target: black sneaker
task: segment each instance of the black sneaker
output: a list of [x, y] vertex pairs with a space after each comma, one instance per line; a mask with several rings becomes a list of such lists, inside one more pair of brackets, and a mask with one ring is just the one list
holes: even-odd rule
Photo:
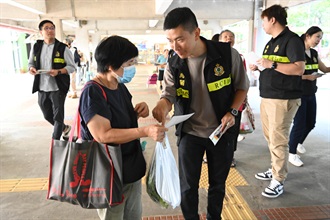
[[255, 178], [262, 180], [272, 180], [272, 169], [267, 170], [266, 172], [260, 173], [255, 174]]

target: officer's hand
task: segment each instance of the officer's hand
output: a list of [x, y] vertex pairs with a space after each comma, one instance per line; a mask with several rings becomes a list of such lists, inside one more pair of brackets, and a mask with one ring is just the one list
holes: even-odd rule
[[52, 69], [47, 73], [53, 77], [57, 76], [58, 74], [58, 72], [59, 70]]
[[153, 116], [156, 120], [164, 125], [165, 124], [165, 120], [168, 113], [170, 111], [169, 106], [170, 105], [171, 107], [171, 105], [167, 99], [164, 99], [164, 98], [159, 101], [158, 102], [156, 106], [152, 111]]
[[29, 72], [31, 75], [36, 75], [37, 73], [37, 69], [36, 71], [35, 67], [30, 67]]

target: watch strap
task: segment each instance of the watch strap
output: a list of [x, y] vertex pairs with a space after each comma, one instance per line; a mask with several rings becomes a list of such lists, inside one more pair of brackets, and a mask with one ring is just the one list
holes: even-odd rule
[[277, 62], [273, 62], [271, 68], [272, 69], [276, 69], [277, 67]]
[[236, 116], [234, 117], [238, 116], [238, 110], [233, 108], [230, 108], [229, 112], [234, 116]]

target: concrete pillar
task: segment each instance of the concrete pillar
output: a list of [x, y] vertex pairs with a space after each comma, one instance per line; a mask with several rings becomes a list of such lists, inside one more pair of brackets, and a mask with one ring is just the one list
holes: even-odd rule
[[262, 25], [261, 14], [264, 7], [263, 6], [263, 2], [259, 0], [260, 1], [255, 1], [254, 19], [253, 30], [253, 40], [252, 51], [254, 51], [260, 58], [262, 55], [262, 53], [265, 46], [268, 41], [269, 41], [270, 37], [270, 36], [266, 34], [262, 27]]
[[63, 28], [61, 19], [51, 19], [51, 20], [55, 25], [56, 29], [55, 27], [55, 33], [56, 39], [60, 41], [60, 42], [64, 42], [63, 41], [65, 37], [63, 32]]
[[89, 44], [89, 35], [88, 30], [86, 26], [82, 26], [84, 27], [78, 28], [76, 29], [75, 34], [75, 39], [73, 43], [73, 46], [77, 47], [77, 49], [81, 51], [84, 54], [85, 58], [89, 59], [89, 51], [90, 53]]
[[253, 35], [254, 27], [254, 22], [252, 19], [248, 21], [249, 30], [248, 34], [247, 43], [248, 41], [248, 46], [247, 51], [249, 52], [253, 50], [253, 46], [254, 46], [253, 44], [254, 40], [253, 42], [254, 33]]
[[90, 52], [92, 52], [92, 67], [96, 68], [96, 64], [94, 56], [94, 53], [97, 46], [101, 40], [102, 34], [99, 32], [95, 32], [97, 33], [92, 34], [90, 45], [90, 50], [91, 48]]

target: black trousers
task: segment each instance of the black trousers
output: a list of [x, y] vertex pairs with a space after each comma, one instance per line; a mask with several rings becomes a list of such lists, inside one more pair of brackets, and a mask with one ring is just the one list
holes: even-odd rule
[[162, 81], [163, 79], [164, 74], [164, 70], [159, 69], [158, 78], [159, 81]]
[[293, 125], [290, 133], [289, 146], [289, 152], [295, 154], [297, 153], [297, 147], [299, 143], [303, 144], [308, 135], [313, 129], [315, 127], [316, 121], [317, 105], [316, 98], [315, 94], [311, 95], [303, 95], [301, 99], [301, 106], [299, 107], [297, 112], [294, 118]]
[[242, 112], [240, 111], [238, 111], [238, 115], [235, 118], [235, 123], [233, 127], [235, 135], [234, 144], [234, 153], [237, 149], [237, 139], [239, 135], [240, 131], [240, 126], [241, 122]]
[[52, 137], [54, 139], [55, 139], [59, 140], [62, 134], [65, 125], [64, 122], [64, 107], [66, 96], [66, 94], [58, 90], [58, 91], [51, 92], [47, 92], [39, 91], [38, 94], [38, 103], [43, 114], [45, 119], [51, 124], [54, 126]]
[[[217, 220], [221, 219], [221, 215], [225, 193], [225, 184], [230, 168], [231, 163], [233, 156], [233, 144], [232, 140], [228, 141], [224, 135], [220, 140], [215, 147], [209, 138], [202, 138], [187, 134], [184, 134], [179, 144], [179, 169], [181, 193], [181, 207], [185, 220], [199, 220], [198, 207], [198, 202], [199, 198], [198, 191], [204, 151], [206, 151], [208, 169], [209, 183], [208, 197], [207, 216], [207, 220]], [[231, 139], [234, 137], [231, 134]]]

